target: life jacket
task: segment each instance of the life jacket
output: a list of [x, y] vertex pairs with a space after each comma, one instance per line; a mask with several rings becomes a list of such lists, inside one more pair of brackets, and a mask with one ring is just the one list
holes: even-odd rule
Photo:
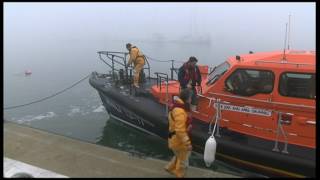
[[[141, 51], [135, 46], [133, 46], [129, 51], [130, 55], [132, 50], [132, 49], [136, 49], [136, 54], [137, 52], [135, 59], [132, 59], [132, 61], [134, 64], [135, 67], [137, 64], [143, 64], [144, 66], [145, 62], [145, 57]], [[129, 59], [129, 61], [131, 65], [131, 61]]]
[[[177, 107], [180, 108], [184, 109], [186, 112], [190, 112], [190, 109], [186, 108], [184, 104], [178, 103], [175, 101], [173, 103], [169, 103], [169, 105], [168, 106], [171, 118], [174, 120], [174, 118], [171, 113], [172, 110]], [[192, 125], [192, 120], [192, 116], [189, 114], [188, 113], [186, 124], [188, 134], [191, 135], [191, 134], [192, 126], [189, 128], [188, 128], [191, 124]]]
[[186, 81], [193, 80], [191, 81], [196, 82], [198, 79], [199, 78], [197, 73], [196, 72], [196, 67], [192, 68], [190, 67], [189, 63], [184, 63], [183, 66], [183, 68], [185, 72], [184, 76], [184, 80]]
[[137, 57], [135, 58], [142, 57], [144, 60], [145, 57], [143, 53], [139, 50], [140, 49], [135, 46], [131, 47], [134, 48], [136, 48], [138, 50], [137, 55]]

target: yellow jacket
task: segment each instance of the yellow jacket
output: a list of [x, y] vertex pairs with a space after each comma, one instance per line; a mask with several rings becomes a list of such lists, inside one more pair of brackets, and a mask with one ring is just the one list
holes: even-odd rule
[[135, 46], [133, 46], [130, 51], [130, 57], [128, 63], [129, 66], [133, 61], [134, 65], [135, 67], [138, 64], [142, 64], [146, 63], [144, 61], [144, 56], [139, 49]]
[[[187, 147], [192, 144], [191, 143], [190, 139], [187, 133], [187, 113], [184, 109], [179, 107], [175, 107], [169, 114], [168, 116], [169, 122], [169, 132], [171, 132], [175, 131], [175, 135], [172, 136], [168, 141], [169, 148], [175, 150], [187, 150]], [[184, 102], [179, 98], [175, 100], [177, 103], [184, 104]]]

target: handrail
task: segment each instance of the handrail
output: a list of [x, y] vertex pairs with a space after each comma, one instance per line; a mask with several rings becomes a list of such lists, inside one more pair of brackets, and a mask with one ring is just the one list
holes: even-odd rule
[[[276, 137], [272, 151], [278, 152], [280, 151], [278, 146], [279, 142], [279, 136], [282, 135], [283, 135], [284, 139], [284, 146], [281, 152], [285, 154], [288, 154], [288, 138], [287, 134], [284, 129], [282, 125], [283, 124], [287, 123], [287, 121], [283, 120], [282, 117], [283, 114], [291, 116], [295, 115], [291, 113], [286, 113], [279, 111], [275, 111], [273, 110], [274, 113], [277, 113], [277, 120]], [[219, 133], [220, 121], [222, 118], [221, 108], [220, 104], [223, 104], [221, 99], [217, 98], [212, 98], [203, 96], [206, 98], [210, 99], [210, 105], [213, 99], [216, 104], [217, 105], [213, 107], [216, 109], [216, 112], [209, 124], [209, 129], [208, 133], [213, 135], [210, 136], [214, 136], [216, 127], [217, 127], [216, 136], [221, 137], [221, 134]], [[213, 130], [211, 133], [211, 127], [214, 119], [215, 117], [215, 125]], [[242, 124], [248, 127], [252, 127], [252, 125]], [[311, 121], [313, 122], [309, 124], [315, 124], [315, 121]]]
[[279, 138], [278, 140], [280, 133], [283, 135], [285, 143], [284, 141], [284, 147], [282, 151], [280, 152], [287, 154], [289, 153], [287, 149], [288, 142], [288, 138], [285, 131], [284, 130], [282, 124], [283, 122], [282, 118], [282, 114], [290, 115], [294, 115], [290, 113], [285, 113], [277, 111], [276, 111], [278, 114], [277, 124], [276, 137], [274, 145], [274, 148], [271, 150], [274, 151], [279, 152], [279, 148], [278, 146]]
[[99, 58], [107, 65], [111, 68], [113, 67], [109, 64], [102, 58], [100, 52], [99, 54]]
[[[128, 52], [112, 51], [98, 51], [99, 57], [103, 62], [111, 68], [112, 68], [113, 73], [115, 71], [119, 71], [119, 69], [115, 68], [115, 64], [118, 64], [125, 67], [126, 71], [126, 74], [128, 74], [128, 71], [126, 66], [127, 60], [127, 55], [129, 54]], [[171, 80], [177, 80], [173, 78], [174, 74], [175, 71], [177, 75], [177, 71], [179, 68], [174, 67], [174, 63], [178, 62], [181, 63], [181, 61], [172, 60], [169, 60], [160, 62], [171, 62], [171, 68], [170, 66], [171, 76]], [[152, 60], [154, 59], [150, 57], [145, 55], [144, 54], [144, 59], [146, 63], [147, 67], [142, 69], [147, 69], [148, 71], [148, 76], [150, 80], [150, 78], [151, 70], [149, 60], [149, 59]], [[107, 62], [106, 61], [101, 55], [105, 55], [111, 60], [111, 64]], [[123, 60], [123, 62], [121, 62], [115, 59], [116, 58], [118, 58]]]
[[236, 95], [232, 95], [217, 93], [209, 92], [207, 93], [213, 95], [217, 95], [221, 96], [234, 98], [247, 100], [259, 102], [273, 104], [287, 105], [290, 106], [300, 108], [302, 107], [303, 108], [315, 109], [315, 107], [314, 106], [302, 105], [288, 103], [284, 103], [273, 101], [263, 100], [251, 98], [238, 96]]
[[130, 54], [127, 52], [113, 51], [98, 51], [98, 53], [113, 53], [126, 54]]
[[[132, 83], [132, 81], [128, 78], [132, 79], [132, 70], [133, 66], [131, 65], [127, 66], [127, 58], [128, 52], [112, 51], [98, 51], [99, 57], [105, 64], [111, 68], [112, 72], [112, 79], [115, 80], [115, 71], [120, 72], [121, 68], [119, 68], [115, 67], [121, 65], [119, 66], [123, 67], [125, 75], [124, 76], [126, 80], [126, 82]], [[159, 79], [160, 81], [160, 91], [161, 89], [161, 81], [164, 80], [167, 82], [167, 93], [166, 91], [167, 97], [168, 95], [168, 83], [169, 79], [168, 74], [159, 72], [156, 72], [157, 78], [157, 84], [159, 87]], [[143, 57], [145, 61], [145, 65], [142, 70], [148, 70], [148, 78], [150, 81], [151, 77], [151, 69], [150, 64], [148, 59], [149, 57], [151, 61], [153, 59], [152, 58], [145, 55]], [[171, 69], [170, 67], [171, 75], [171, 80], [175, 80], [173, 76], [174, 76], [174, 70], [177, 73], [178, 68], [175, 68], [174, 65], [175, 62], [179, 62], [181, 61], [169, 60], [167, 61], [162, 61], [165, 62], [171, 62]], [[101, 55], [104, 55], [108, 58], [105, 58]], [[130, 95], [132, 91], [130, 87]], [[167, 112], [168, 110], [168, 103], [167, 104]], [[112, 61], [108, 62], [107, 59]], [[168, 101], [168, 97], [167, 98], [167, 102]]]
[[163, 82], [160, 80], [164, 79], [166, 82], [166, 115], [168, 115], [168, 99], [169, 101], [168, 92], [168, 85], [169, 81], [168, 74], [163, 73], [159, 72], [157, 72], [153, 73], [157, 75], [157, 87], [160, 87], [160, 91], [161, 93], [162, 86], [161, 82]]
[[147, 60], [146, 56], [143, 56], [144, 59], [148, 66], [148, 68], [142, 68], [144, 69], [148, 69], [148, 75], [149, 81], [151, 77], [150, 76], [151, 71], [150, 68], [151, 70], [150, 65], [148, 59]]
[[170, 60], [171, 62], [171, 69], [170, 67], [171, 75], [171, 80], [174, 80], [173, 76], [173, 72], [174, 70], [177, 74], [176, 70], [179, 68], [175, 68], [174, 65], [174, 60]]
[[[119, 71], [121, 70], [115, 67], [116, 64], [122, 66], [125, 70], [125, 76], [127, 80], [129, 77], [129, 75], [128, 68], [133, 66], [127, 66], [127, 55], [130, 53], [126, 52], [110, 51], [98, 51], [99, 57], [102, 61], [112, 69], [113, 78], [114, 80], [114, 75], [115, 71]], [[150, 65], [146, 57], [144, 57], [147, 67], [144, 67], [143, 70], [146, 69], [148, 70], [148, 76], [150, 80]], [[102, 55], [105, 55], [110, 61], [111, 59], [111, 64], [106, 61], [107, 60], [103, 58]], [[122, 61], [122, 62], [120, 61], [121, 59]], [[116, 59], [117, 58], [119, 59]]]
[[[114, 60], [114, 61], [121, 65], [125, 66], [125, 64], [120, 62], [115, 59]], [[121, 56], [113, 55], [111, 55], [111, 60], [112, 58], [113, 60], [113, 57], [123, 58]], [[110, 54], [106, 54], [108, 58], [109, 57], [110, 58], [109, 55], [110, 57]]]
[[296, 65], [298, 67], [300, 65], [310, 66], [314, 66], [314, 64], [304, 63], [298, 63], [288, 62], [288, 60], [284, 61], [279, 61], [281, 62], [275, 61], [270, 61], [258, 60], [254, 62], [256, 63], [254, 64], [263, 63], [268, 63], [283, 64]]
[[153, 73], [155, 74], [158, 75], [156, 74], [165, 75], [167, 77], [169, 76], [165, 73], [157, 72]]

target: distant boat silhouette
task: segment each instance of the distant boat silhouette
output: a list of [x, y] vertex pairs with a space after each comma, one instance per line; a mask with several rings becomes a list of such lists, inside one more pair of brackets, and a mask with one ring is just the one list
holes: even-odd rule
[[25, 73], [26, 77], [27, 76], [32, 74], [31, 70], [26, 70]]

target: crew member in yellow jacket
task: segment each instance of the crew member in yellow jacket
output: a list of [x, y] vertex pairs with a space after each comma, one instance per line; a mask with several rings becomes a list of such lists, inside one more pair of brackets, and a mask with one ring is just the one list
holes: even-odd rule
[[140, 50], [135, 46], [132, 46], [132, 44], [128, 43], [126, 45], [127, 50], [128, 49], [130, 56], [129, 60], [128, 61], [127, 66], [131, 65], [133, 61], [134, 65], [134, 81], [133, 83], [136, 88], [139, 88], [139, 78], [141, 70], [142, 70], [145, 63], [144, 56]]
[[188, 165], [188, 160], [191, 153], [192, 147], [190, 138], [188, 134], [188, 131], [190, 124], [188, 124], [188, 113], [190, 110], [191, 94], [189, 89], [185, 89], [180, 92], [179, 98], [177, 97], [174, 101], [174, 103], [168, 116], [169, 122], [169, 131], [168, 144], [169, 148], [174, 152], [174, 156], [170, 162], [166, 165], [165, 170], [173, 174], [177, 177], [184, 177], [186, 169]]

